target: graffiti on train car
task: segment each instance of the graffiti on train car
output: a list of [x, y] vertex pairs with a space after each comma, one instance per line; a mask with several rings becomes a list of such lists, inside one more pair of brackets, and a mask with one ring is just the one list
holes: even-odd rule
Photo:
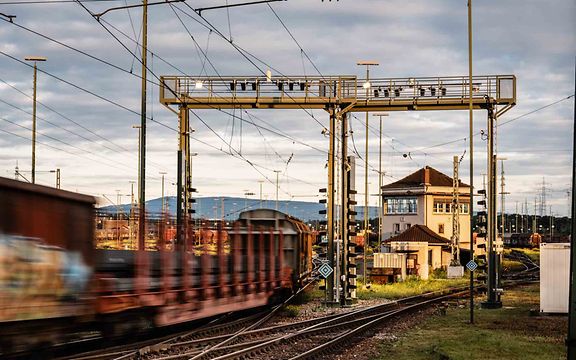
[[81, 296], [85, 295], [91, 272], [90, 268], [84, 264], [82, 257], [78, 252], [71, 252], [58, 247], [45, 245], [40, 239], [0, 234], [0, 321], [43, 318], [67, 315]]

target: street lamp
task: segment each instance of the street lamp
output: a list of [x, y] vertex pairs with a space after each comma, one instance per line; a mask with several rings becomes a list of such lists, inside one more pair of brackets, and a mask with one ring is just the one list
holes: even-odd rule
[[[369, 220], [368, 207], [368, 173], [369, 169], [368, 162], [368, 143], [369, 121], [368, 111], [366, 111], [365, 124], [365, 193], [365, 199], [364, 222], [364, 226], [365, 240], [363, 250], [363, 259], [364, 264], [363, 269], [364, 283], [367, 284], [366, 269], [366, 251], [368, 244], [368, 224]], [[375, 61], [358, 61], [356, 65], [362, 66], [366, 66], [366, 81], [363, 85], [363, 87], [366, 91], [366, 102], [368, 102], [370, 91], [371, 84], [369, 78], [369, 72], [370, 66], [377, 66], [380, 64]]]
[[33, 90], [33, 109], [32, 140], [32, 173], [31, 178], [33, 185], [35, 182], [35, 165], [36, 161], [35, 157], [36, 137], [36, 114], [37, 92], [37, 62], [43, 62], [47, 60], [47, 57], [33, 56], [29, 56], [24, 59], [27, 61], [34, 61]]

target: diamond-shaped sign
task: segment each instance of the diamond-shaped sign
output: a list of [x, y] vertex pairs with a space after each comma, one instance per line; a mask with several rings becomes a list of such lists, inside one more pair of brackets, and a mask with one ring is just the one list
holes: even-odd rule
[[333, 270], [331, 266], [327, 263], [323, 263], [325, 264], [322, 264], [318, 270], [318, 271], [323, 278], [326, 278], [332, 274]]
[[470, 271], [474, 271], [478, 266], [477, 263], [476, 263], [472, 260], [470, 260], [466, 265], [466, 266]]

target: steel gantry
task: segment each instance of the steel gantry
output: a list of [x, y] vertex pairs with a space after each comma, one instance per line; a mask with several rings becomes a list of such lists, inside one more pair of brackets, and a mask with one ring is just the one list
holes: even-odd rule
[[[330, 275], [327, 283], [329, 290], [339, 286], [343, 289], [341, 299], [334, 299], [334, 291], [328, 291], [329, 301], [340, 301], [341, 305], [352, 301], [356, 274], [353, 264], [348, 264], [348, 255], [354, 244], [347, 238], [355, 234], [350, 226], [355, 222], [349, 217], [354, 214], [353, 207], [345, 206], [355, 203], [350, 195], [356, 193], [349, 186], [353, 181], [346, 178], [353, 162], [347, 155], [346, 139], [348, 135], [346, 118], [348, 112], [451, 110], [468, 110], [471, 97], [472, 108], [488, 110], [489, 126], [493, 125], [494, 119], [516, 104], [516, 79], [514, 75], [473, 76], [471, 85], [466, 76], [387, 78], [360, 79], [354, 76], [268, 76], [201, 77], [179, 76], [162, 76], [159, 94], [161, 103], [168, 107], [177, 105], [180, 122], [180, 160], [189, 153], [188, 109], [325, 109], [330, 115], [329, 135], [330, 141], [328, 159], [327, 216], [328, 262], [335, 268], [336, 213], [335, 200], [336, 189], [335, 170], [338, 165], [341, 170], [340, 193], [343, 201], [341, 212], [340, 232], [343, 241], [340, 268], [346, 272], [342, 285], [337, 284], [339, 280]], [[190, 182], [187, 166], [179, 166], [179, 197], [181, 204], [178, 210], [188, 213], [191, 196], [187, 186]], [[335, 154], [335, 141], [341, 141], [340, 157]], [[490, 140], [488, 153], [493, 151]], [[473, 209], [472, 198], [469, 209]], [[337, 127], [337, 122], [343, 126]]]

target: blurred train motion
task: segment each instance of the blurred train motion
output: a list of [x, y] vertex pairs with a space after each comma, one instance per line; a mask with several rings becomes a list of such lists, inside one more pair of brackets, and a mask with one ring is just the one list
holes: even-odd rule
[[[147, 246], [146, 250], [97, 249], [95, 245], [95, 198], [88, 196], [0, 177], [0, 356], [67, 341], [70, 335], [84, 331], [99, 331], [103, 337], [120, 336], [151, 328], [170, 325], [238, 310], [262, 306], [276, 301], [299, 288], [312, 272], [312, 244], [314, 235], [308, 226], [299, 220], [274, 210], [260, 209], [243, 212], [231, 228], [212, 230], [213, 242], [197, 242], [191, 227], [184, 231], [184, 241], [164, 240], [167, 231], [159, 231], [155, 246]], [[162, 227], [163, 221], [156, 222]]]

